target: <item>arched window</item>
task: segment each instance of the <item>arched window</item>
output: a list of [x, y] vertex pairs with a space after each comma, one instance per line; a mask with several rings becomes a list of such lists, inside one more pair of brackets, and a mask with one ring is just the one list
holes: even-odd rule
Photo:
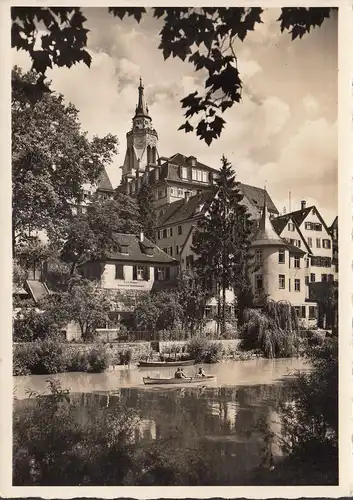
[[134, 166], [134, 154], [133, 147], [130, 148], [130, 153], [129, 164], [130, 168], [133, 168]]
[[151, 148], [149, 144], [147, 147], [147, 164], [150, 164], [152, 161]]
[[152, 150], [152, 163], [154, 163], [155, 165], [156, 161], [156, 147], [153, 147]]

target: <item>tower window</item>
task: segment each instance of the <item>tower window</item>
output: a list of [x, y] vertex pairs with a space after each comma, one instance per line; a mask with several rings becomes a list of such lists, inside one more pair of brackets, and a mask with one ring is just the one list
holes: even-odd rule
[[255, 284], [256, 286], [256, 290], [262, 290], [263, 288], [263, 276], [261, 275], [256, 275], [256, 280]]
[[281, 289], [285, 289], [285, 275], [281, 274], [279, 276], [279, 288]]
[[278, 254], [278, 263], [283, 264], [285, 263], [285, 252], [284, 250], [280, 250]]
[[300, 291], [300, 279], [295, 279], [294, 281], [294, 285], [295, 291]]
[[263, 252], [260, 250], [256, 250], [255, 255], [255, 260], [257, 265], [262, 265], [263, 263]]

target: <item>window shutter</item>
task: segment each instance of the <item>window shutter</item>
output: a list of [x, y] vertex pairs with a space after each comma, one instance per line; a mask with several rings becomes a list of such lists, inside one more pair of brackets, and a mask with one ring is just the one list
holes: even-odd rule
[[170, 278], [170, 269], [168, 266], [166, 269], [166, 275], [165, 273], [166, 279], [167, 280], [171, 279]]
[[133, 280], [137, 280], [137, 267], [135, 264], [133, 267]]
[[149, 277], [150, 271], [148, 266], [145, 266], [144, 269], [144, 280], [147, 281], [149, 280]]
[[156, 267], [154, 267], [154, 280], [157, 281], [158, 279], [158, 268]]

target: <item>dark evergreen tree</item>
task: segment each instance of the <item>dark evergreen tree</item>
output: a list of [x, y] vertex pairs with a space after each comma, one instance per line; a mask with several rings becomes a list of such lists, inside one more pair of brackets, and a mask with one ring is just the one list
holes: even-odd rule
[[213, 189], [214, 195], [203, 218], [199, 222], [198, 229], [195, 233], [192, 250], [196, 255], [195, 266], [196, 272], [206, 290], [218, 296], [218, 327], [223, 335], [225, 330], [226, 314], [226, 289], [233, 289], [238, 296], [249, 295], [250, 286], [248, 274], [250, 260], [249, 255], [251, 225], [246, 207], [241, 204], [243, 197], [238, 188], [239, 183], [235, 181], [235, 174], [230, 163], [222, 156], [222, 166]]
[[156, 217], [155, 212], [153, 206], [153, 194], [150, 186], [145, 182], [143, 182], [137, 194], [137, 202], [140, 215], [141, 219], [141, 225], [143, 230], [146, 237], [153, 242], [155, 242], [155, 229]]

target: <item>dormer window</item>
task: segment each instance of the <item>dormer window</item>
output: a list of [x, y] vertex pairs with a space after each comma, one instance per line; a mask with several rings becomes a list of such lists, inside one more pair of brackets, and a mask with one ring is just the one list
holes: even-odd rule
[[121, 245], [121, 254], [126, 255], [130, 254], [129, 253], [128, 249], [128, 245]]

